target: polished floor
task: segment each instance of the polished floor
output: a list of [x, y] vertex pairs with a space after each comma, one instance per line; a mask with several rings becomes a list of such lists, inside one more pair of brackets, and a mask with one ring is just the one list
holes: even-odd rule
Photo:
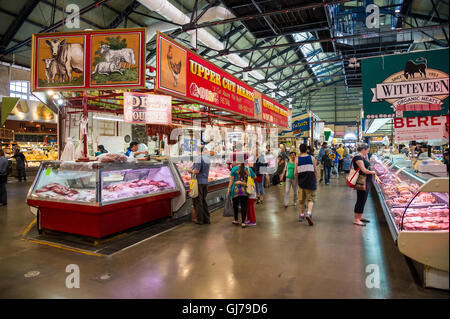
[[[356, 195], [345, 184], [345, 179], [331, 179], [331, 185], [321, 185], [318, 190], [317, 201], [313, 211], [315, 225], [311, 227], [297, 221], [297, 210], [293, 205], [285, 209], [281, 201], [283, 190], [277, 186], [267, 189], [265, 204], [256, 206], [257, 226], [245, 229], [231, 225], [231, 219], [222, 217], [221, 209], [213, 213], [211, 225], [198, 225], [188, 222], [130, 248], [107, 257], [90, 256], [22, 240], [22, 233], [34, 218], [24, 201], [30, 183], [8, 183], [8, 207], [0, 207], [0, 298], [449, 298], [448, 292], [422, 288], [414, 280], [406, 261], [395, 246], [376, 200], [370, 197], [367, 204], [365, 217], [373, 221], [364, 228], [352, 225], [352, 211]], [[74, 263], [80, 268], [80, 288], [66, 288], [66, 266]], [[379, 268], [380, 288], [369, 288], [366, 283], [371, 267]], [[34, 271], [40, 272], [37, 276], [24, 276]]]

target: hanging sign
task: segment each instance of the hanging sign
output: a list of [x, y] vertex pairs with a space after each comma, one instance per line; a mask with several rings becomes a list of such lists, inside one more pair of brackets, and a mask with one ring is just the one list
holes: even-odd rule
[[169, 125], [172, 123], [171, 112], [171, 103], [172, 99], [171, 96], [129, 92], [124, 92], [124, 122], [138, 124], [158, 124]]
[[394, 126], [396, 142], [405, 141], [430, 140], [439, 139], [448, 139], [448, 132], [447, 130], [449, 122], [449, 115], [443, 116], [428, 116], [418, 117], [398, 118], [394, 118]]
[[362, 74], [364, 115], [366, 119], [423, 116], [442, 115], [448, 112], [449, 79], [448, 70], [448, 49], [442, 49], [408, 54], [399, 54], [366, 59], [362, 59]]
[[162, 33], [157, 33], [157, 71], [156, 90], [173, 95], [184, 100], [214, 107], [249, 118], [258, 119], [270, 123], [287, 127], [287, 109], [283, 106], [260, 93], [244, 82], [226, 72]]
[[32, 34], [31, 91], [56, 90], [68, 90], [141, 88], [145, 88], [146, 55], [145, 50], [145, 28], [122, 29], [47, 33]]

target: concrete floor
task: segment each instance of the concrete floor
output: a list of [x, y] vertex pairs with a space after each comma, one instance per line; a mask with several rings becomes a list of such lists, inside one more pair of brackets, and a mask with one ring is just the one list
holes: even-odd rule
[[[404, 257], [400, 254], [394, 244], [383, 216], [376, 201], [369, 197], [365, 217], [373, 221], [364, 228], [352, 225], [352, 211], [356, 196], [353, 191], [346, 186], [344, 178], [331, 180], [331, 185], [319, 187], [316, 205], [313, 212], [315, 226], [311, 227], [297, 221], [297, 209], [292, 206], [285, 209], [281, 201], [283, 190], [279, 187], [271, 187], [267, 192], [264, 205], [257, 205], [257, 227], [242, 229], [231, 224], [231, 218], [223, 218], [220, 209], [212, 215], [212, 224], [199, 226], [189, 222], [110, 257], [89, 256], [21, 240], [22, 233], [34, 217], [29, 211], [24, 199], [31, 183], [21, 184], [14, 182], [8, 184], [9, 206], [0, 208], [0, 298], [449, 298], [448, 292], [422, 288], [415, 282]], [[80, 269], [80, 288], [66, 289], [67, 264], [77, 264]], [[366, 288], [366, 267], [371, 264], [378, 265], [380, 272], [380, 288]], [[34, 270], [41, 272], [37, 277], [27, 278], [23, 275]], [[108, 275], [106, 280], [99, 279], [104, 275]]]

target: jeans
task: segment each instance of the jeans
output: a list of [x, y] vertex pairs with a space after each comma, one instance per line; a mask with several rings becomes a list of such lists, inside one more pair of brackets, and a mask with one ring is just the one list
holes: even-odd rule
[[331, 169], [331, 167], [324, 167], [325, 182], [327, 185], [330, 181]]
[[234, 219], [236, 221], [238, 220], [239, 204], [241, 208], [241, 213], [242, 223], [245, 223], [247, 210], [247, 203], [248, 197], [246, 196], [239, 196], [233, 198]]
[[210, 215], [208, 209], [208, 205], [206, 201], [206, 197], [208, 193], [208, 185], [206, 184], [198, 184], [199, 195], [195, 198], [193, 200], [193, 204], [195, 209], [197, 213], [197, 220], [199, 224], [206, 224], [210, 223]]
[[260, 182], [255, 182], [257, 195], [259, 196], [260, 195], [264, 195], [264, 181]]
[[336, 164], [332, 167], [332, 171], [331, 169], [332, 173], [333, 173], [337, 175], [339, 175], [338, 170], [337, 164]]
[[7, 205], [7, 194], [6, 187], [7, 179], [7, 175], [0, 175], [0, 196], [1, 204]]
[[339, 160], [338, 172], [339, 171], [340, 173], [343, 169], [343, 160]]
[[285, 206], [288, 206], [290, 194], [290, 190], [292, 186], [292, 188], [294, 193], [294, 202], [295, 204], [298, 200], [298, 184], [295, 179], [292, 179], [286, 178], [285, 193], [285, 197], [284, 202]]
[[26, 175], [25, 168], [19, 168], [17, 169], [18, 173], [18, 178], [20, 182], [23, 178], [24, 181], [26, 181]]

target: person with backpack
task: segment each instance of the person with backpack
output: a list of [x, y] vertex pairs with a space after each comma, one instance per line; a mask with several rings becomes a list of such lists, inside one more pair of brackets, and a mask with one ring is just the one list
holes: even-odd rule
[[366, 202], [369, 194], [372, 181], [372, 175], [376, 176], [376, 172], [370, 170], [370, 163], [367, 158], [369, 150], [369, 146], [366, 144], [360, 144], [357, 149], [357, 155], [353, 158], [352, 165], [356, 172], [359, 168], [359, 176], [358, 180], [361, 178], [364, 182], [361, 188], [358, 187], [358, 182], [355, 187], [357, 194], [357, 200], [354, 209], [354, 217], [353, 224], [360, 226], [367, 226], [365, 225], [371, 221], [363, 218], [363, 213]]
[[330, 178], [332, 165], [332, 161], [329, 155], [330, 155], [330, 150], [328, 149], [326, 149], [324, 154], [321, 159], [321, 162], [324, 172], [325, 185], [329, 185], [330, 183]]
[[234, 216], [233, 224], [238, 225], [239, 223], [238, 219], [239, 207], [241, 208], [241, 225], [243, 229], [247, 227], [246, 221], [247, 205], [249, 194], [247, 191], [247, 185], [249, 177], [254, 178], [256, 175], [250, 167], [246, 167], [242, 161], [240, 164], [232, 168], [230, 175], [230, 179], [228, 188], [227, 193], [229, 197], [231, 197], [233, 202]]
[[[306, 219], [306, 220], [310, 226], [313, 226], [312, 215], [312, 210], [315, 200], [317, 186], [316, 169], [316, 162], [313, 156], [309, 155], [307, 152], [307, 145], [303, 143], [300, 147], [300, 155], [296, 158], [295, 173], [298, 177], [299, 195], [300, 212], [299, 221], [302, 222]], [[305, 204], [307, 204], [307, 215], [305, 216], [304, 212], [305, 208]]]
[[22, 180], [26, 181], [26, 159], [24, 155], [20, 150], [21, 149], [16, 149], [14, 153], [13, 157], [16, 161], [16, 169], [17, 167], [18, 179], [20, 183]]

